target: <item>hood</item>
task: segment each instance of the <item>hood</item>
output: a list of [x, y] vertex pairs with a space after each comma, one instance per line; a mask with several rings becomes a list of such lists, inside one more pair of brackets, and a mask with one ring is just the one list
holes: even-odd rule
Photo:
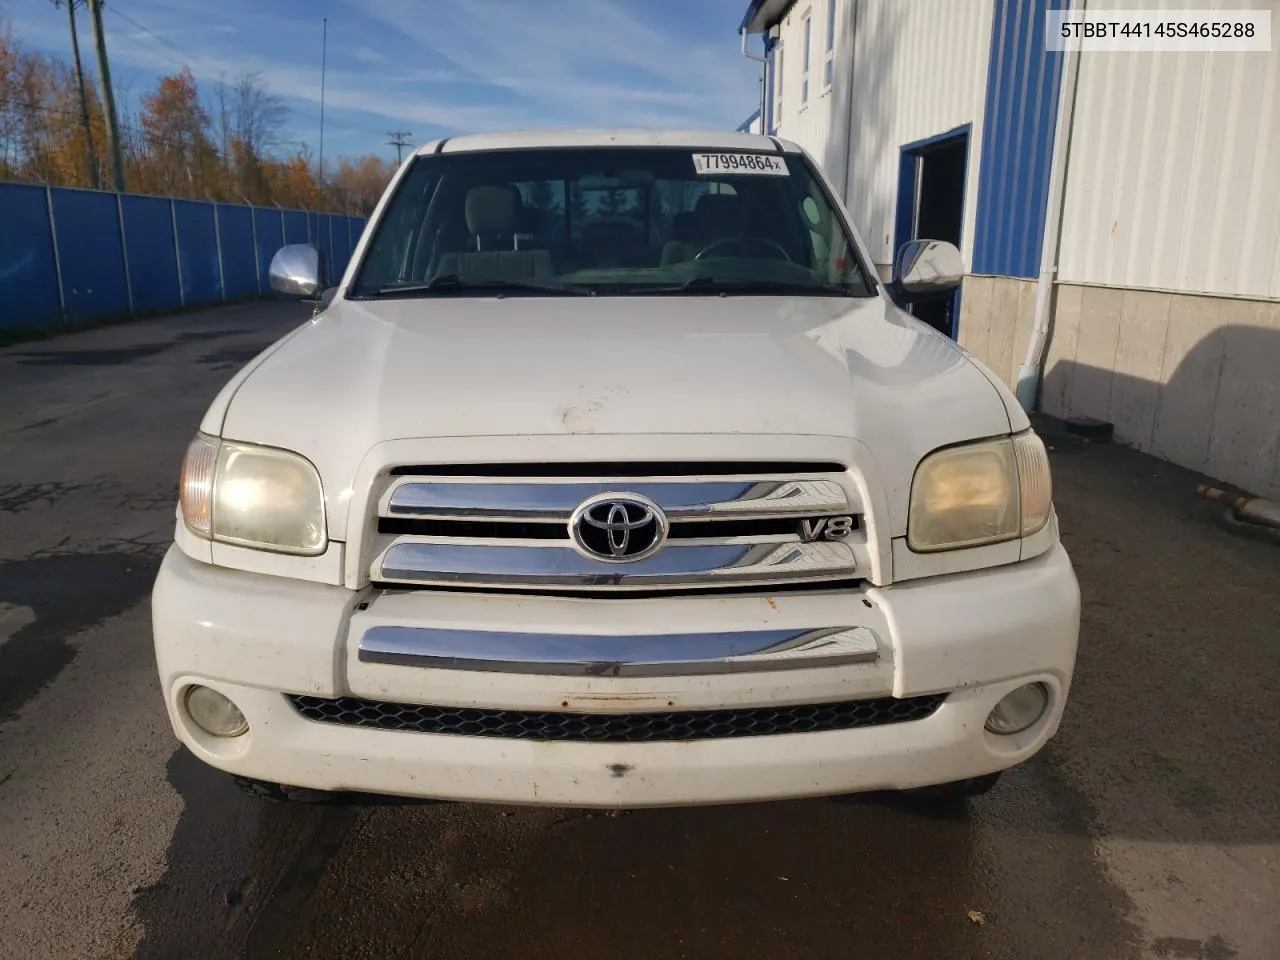
[[331, 530], [346, 530], [346, 491], [366, 451], [382, 441], [421, 438], [587, 434], [781, 435], [856, 439], [869, 449], [883, 475], [896, 537], [904, 533], [910, 481], [919, 458], [938, 446], [1007, 432], [1011, 427], [1004, 400], [989, 378], [954, 343], [880, 298], [698, 297], [573, 297], [442, 298], [337, 302], [266, 355], [232, 393], [220, 431], [227, 438], [288, 448], [309, 457], [319, 468], [329, 501]]

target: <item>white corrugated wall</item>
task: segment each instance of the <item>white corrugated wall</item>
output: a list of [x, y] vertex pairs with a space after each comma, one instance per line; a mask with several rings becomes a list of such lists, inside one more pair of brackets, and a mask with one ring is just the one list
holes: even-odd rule
[[[778, 133], [811, 151], [839, 186], [845, 182], [846, 166], [852, 159], [846, 197], [853, 218], [879, 265], [891, 263], [900, 147], [971, 123], [971, 132], [962, 253], [971, 261], [993, 0], [799, 0], [782, 22], [783, 92]], [[833, 86], [827, 90], [823, 84], [827, 3], [836, 3], [837, 32]], [[801, 103], [803, 20], [812, 16], [809, 100]]]
[[1280, 38], [1280, 5], [1273, 0], [1197, 0], [1181, 3], [1176, 0], [1090, 0], [1088, 8], [1205, 8], [1274, 10], [1272, 53], [1098, 53], [1082, 57], [1064, 209], [1059, 279], [1065, 282], [1259, 298], [1280, 298]]

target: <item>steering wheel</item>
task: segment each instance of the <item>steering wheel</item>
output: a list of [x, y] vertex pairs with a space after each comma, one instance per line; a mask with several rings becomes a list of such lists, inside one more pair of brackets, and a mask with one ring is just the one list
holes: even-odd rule
[[726, 247], [737, 249], [763, 249], [771, 259], [780, 259], [789, 263], [794, 262], [787, 252], [777, 243], [769, 239], [757, 237], [747, 238], [726, 238], [712, 242], [698, 252], [693, 259], [697, 261], [707, 257], [715, 250]]

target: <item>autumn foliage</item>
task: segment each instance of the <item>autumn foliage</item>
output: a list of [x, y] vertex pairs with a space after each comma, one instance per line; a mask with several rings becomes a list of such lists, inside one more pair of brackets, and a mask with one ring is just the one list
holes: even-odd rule
[[[159, 79], [157, 85], [139, 98], [137, 111], [131, 114], [123, 97], [117, 94], [127, 190], [134, 193], [270, 205], [361, 215], [370, 213], [395, 168], [377, 156], [326, 162], [323, 188], [307, 145], [283, 141], [291, 114], [282, 100], [271, 92], [257, 74], [220, 79], [206, 95], [189, 68]], [[91, 188], [95, 162], [105, 186], [110, 180], [105, 121], [96, 81], [85, 62], [91, 150], [86, 141], [76, 80], [71, 63], [23, 48], [0, 13], [0, 179]]]

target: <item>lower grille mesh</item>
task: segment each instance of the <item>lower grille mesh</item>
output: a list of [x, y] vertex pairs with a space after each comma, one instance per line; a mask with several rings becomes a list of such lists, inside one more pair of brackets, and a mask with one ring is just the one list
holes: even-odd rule
[[946, 698], [946, 694], [901, 698], [887, 698], [795, 706], [614, 715], [422, 706], [351, 698], [330, 699], [292, 695], [287, 698], [302, 716], [316, 722], [425, 733], [545, 741], [609, 742], [651, 742], [714, 739], [833, 731], [914, 721], [931, 716]]

